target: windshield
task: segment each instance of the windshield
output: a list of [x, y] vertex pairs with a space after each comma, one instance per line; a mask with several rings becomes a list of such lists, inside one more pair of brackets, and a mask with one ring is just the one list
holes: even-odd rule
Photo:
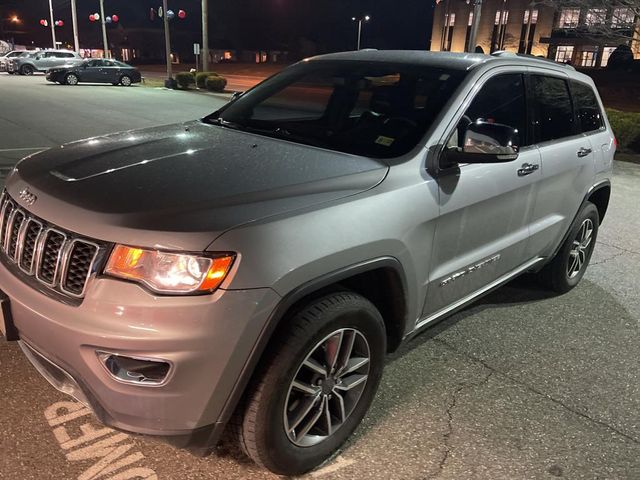
[[273, 77], [206, 119], [224, 126], [276, 137], [339, 151], [378, 158], [391, 158], [405, 154], [416, 146], [463, 78], [466, 72], [411, 65], [353, 61], [316, 61], [297, 65]]

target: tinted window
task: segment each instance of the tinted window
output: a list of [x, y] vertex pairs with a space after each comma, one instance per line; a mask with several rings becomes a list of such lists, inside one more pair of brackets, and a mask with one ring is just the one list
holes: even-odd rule
[[574, 115], [567, 83], [564, 79], [554, 77], [532, 76], [532, 86], [534, 94], [534, 121], [536, 142], [544, 142], [575, 135]]
[[219, 115], [225, 126], [345, 152], [380, 158], [392, 158], [408, 152], [416, 146], [459, 84], [466, 73], [461, 71], [373, 62], [319, 61], [304, 63], [289, 69], [265, 82], [222, 110]]
[[[505, 74], [491, 78], [481, 89], [465, 113], [458, 129], [454, 136], [458, 135], [463, 136], [467, 126], [471, 123], [481, 121], [506, 125], [518, 130], [520, 137], [520, 146], [527, 146], [527, 123], [526, 92], [522, 74]], [[462, 138], [453, 139], [451, 146], [462, 146]]]
[[76, 56], [72, 53], [63, 53], [65, 52], [61, 53], [58, 56], [62, 58], [73, 58]]
[[598, 130], [604, 126], [602, 113], [596, 96], [592, 88], [588, 85], [579, 82], [571, 81], [572, 89], [580, 131], [584, 133]]

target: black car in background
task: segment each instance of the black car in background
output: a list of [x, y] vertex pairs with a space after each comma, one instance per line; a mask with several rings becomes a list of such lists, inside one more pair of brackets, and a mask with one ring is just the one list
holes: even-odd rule
[[109, 59], [88, 59], [78, 65], [71, 65], [54, 68], [47, 70], [46, 79], [52, 82], [69, 85], [75, 85], [81, 82], [96, 83], [110, 83], [114, 85], [118, 85], [129, 86], [134, 83], [139, 83], [141, 80], [141, 74], [137, 69], [125, 63]]

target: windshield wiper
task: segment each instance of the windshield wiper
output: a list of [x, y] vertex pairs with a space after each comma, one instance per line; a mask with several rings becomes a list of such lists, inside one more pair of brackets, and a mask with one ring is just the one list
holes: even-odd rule
[[236, 130], [259, 134], [275, 138], [277, 138], [318, 147], [326, 148], [327, 144], [316, 139], [307, 137], [294, 133], [283, 127], [278, 126], [273, 128], [255, 127], [226, 120], [220, 117], [206, 117], [204, 120], [212, 124]]

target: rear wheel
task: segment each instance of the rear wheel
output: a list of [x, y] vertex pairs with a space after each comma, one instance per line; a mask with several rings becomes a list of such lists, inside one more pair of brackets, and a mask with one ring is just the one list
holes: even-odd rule
[[130, 77], [126, 75], [123, 75], [120, 80], [120, 84], [124, 86], [130, 86], [132, 83], [132, 81]]
[[326, 296], [311, 302], [296, 314], [287, 325], [286, 334], [278, 345], [272, 346], [260, 377], [249, 394], [244, 410], [238, 417], [235, 424], [241, 445], [247, 455], [260, 465], [280, 475], [299, 475], [319, 465], [344, 443], [364, 417], [376, 392], [381, 377], [386, 349], [385, 327], [380, 313], [368, 300], [354, 293], [343, 292]]
[[65, 83], [68, 85], [76, 85], [79, 83], [79, 79], [77, 75], [70, 73], [65, 78]]
[[29, 65], [23, 65], [20, 69], [20, 73], [23, 75], [33, 75], [33, 74], [35, 70], [33, 66]]
[[599, 228], [599, 216], [598, 211], [594, 204], [587, 202], [583, 207], [573, 224], [565, 241], [553, 260], [539, 273], [540, 280], [551, 289], [561, 293], [566, 293], [575, 287], [581, 280], [585, 273], [594, 249]]

